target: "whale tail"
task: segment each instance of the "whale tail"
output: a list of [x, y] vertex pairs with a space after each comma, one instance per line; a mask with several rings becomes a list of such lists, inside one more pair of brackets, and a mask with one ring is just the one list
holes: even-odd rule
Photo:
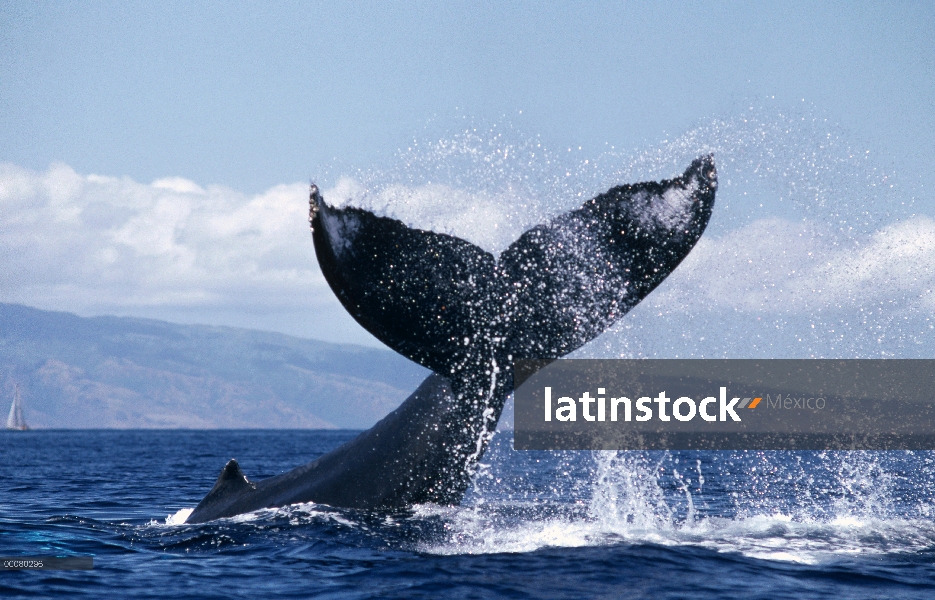
[[310, 190], [310, 221], [316, 253], [324, 276], [343, 305], [361, 325], [388, 346], [435, 372], [397, 409], [358, 438], [304, 466], [254, 484], [247, 480], [234, 460], [225, 467], [215, 486], [186, 521], [196, 523], [262, 508], [310, 501], [355, 508], [398, 508], [424, 502], [458, 504], [494, 430], [512, 383], [513, 358], [558, 358], [591, 341], [643, 299], [670, 274], [698, 241], [712, 213], [717, 180], [712, 156], [697, 158], [679, 178], [615, 187], [571, 211], [527, 231], [497, 257], [458, 237], [410, 228], [396, 220], [353, 207], [329, 207], [314, 184]]
[[513, 358], [560, 358], [595, 338], [649, 294], [675, 269], [701, 236], [711, 216], [718, 181], [712, 155], [695, 159], [679, 178], [618, 186], [551, 220], [527, 231], [497, 257], [462, 239], [449, 235], [412, 228], [401, 222], [356, 207], [337, 208], [327, 205], [314, 183], [310, 190], [310, 221], [316, 253], [325, 278], [345, 308], [367, 330], [391, 348], [448, 379], [457, 407], [451, 414], [463, 423], [462, 434], [448, 443], [446, 451], [456, 456], [446, 462], [462, 464], [467, 473], [485, 450], [512, 384]]
[[679, 178], [620, 186], [587, 201], [579, 208], [527, 231], [498, 257], [454, 236], [411, 228], [401, 222], [354, 207], [336, 208], [327, 205], [316, 186], [310, 188], [310, 219], [317, 256], [326, 280], [349, 313], [367, 330], [391, 348], [443, 376], [456, 375], [467, 364], [495, 361], [502, 370], [514, 357], [557, 358], [575, 350], [604, 331], [660, 284], [689, 252], [706, 227], [712, 211], [717, 181], [712, 155], [696, 159]]

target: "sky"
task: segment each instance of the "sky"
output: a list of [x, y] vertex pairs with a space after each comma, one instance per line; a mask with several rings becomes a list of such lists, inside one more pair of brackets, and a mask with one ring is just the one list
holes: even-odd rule
[[[613, 184], [676, 175], [700, 152], [715, 152], [722, 184], [710, 230], [682, 268], [590, 351], [594, 355], [712, 356], [923, 355], [933, 349], [928, 342], [935, 253], [935, 200], [929, 175], [935, 168], [935, 4], [924, 2], [810, 2], [364, 3], [0, 2], [0, 300], [85, 315], [116, 314], [267, 329], [326, 340], [378, 344], [346, 315], [318, 272], [306, 221], [308, 181], [316, 180], [330, 197], [365, 204], [421, 226], [448, 231], [495, 250], [541, 219]], [[712, 332], [727, 327], [736, 339], [711, 343]]]

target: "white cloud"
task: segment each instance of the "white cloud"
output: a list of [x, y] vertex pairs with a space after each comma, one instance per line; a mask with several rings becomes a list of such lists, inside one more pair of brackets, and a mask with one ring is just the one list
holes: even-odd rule
[[165, 178], [146, 185], [126, 178], [76, 174], [68, 165], [54, 165], [42, 174], [6, 164], [0, 166], [0, 300], [82, 312], [125, 312], [133, 308], [163, 305], [213, 307], [257, 304], [267, 308], [304, 306], [330, 300], [330, 292], [317, 267], [307, 222], [307, 189], [304, 184], [280, 185], [252, 197], [220, 186], [203, 187], [182, 178]]
[[[123, 178], [79, 174], [66, 165], [54, 165], [42, 173], [0, 163], [0, 301], [89, 314], [115, 313], [266, 328], [332, 339], [374, 343], [353, 322], [333, 296], [317, 266], [307, 222], [307, 186], [303, 183], [276, 186], [253, 196], [219, 186], [203, 187], [182, 178], [165, 178], [146, 184]], [[844, 238], [822, 222], [772, 218], [755, 221], [715, 238], [706, 234], [673, 275], [635, 313], [671, 314], [726, 310], [766, 319], [834, 310], [854, 311], [872, 305], [890, 315], [909, 312], [928, 315], [935, 311], [935, 220], [923, 216], [895, 222], [862, 239]], [[389, 186], [371, 194], [349, 178], [323, 194], [330, 203], [351, 202], [396, 217], [411, 225], [458, 235], [494, 252], [502, 250], [524, 230], [543, 219], [541, 207], [518, 196], [473, 194], [442, 185]], [[279, 321], [263, 320], [262, 315], [279, 314]]]
[[[87, 314], [123, 314], [265, 328], [344, 341], [376, 343], [355, 324], [336, 300], [318, 269], [307, 221], [307, 184], [278, 185], [254, 196], [220, 186], [202, 186], [180, 177], [167, 177], [145, 185], [129, 178], [79, 174], [67, 165], [57, 164], [40, 173], [9, 164], [0, 164], [0, 301]], [[514, 215], [518, 202], [514, 198], [472, 195], [443, 185], [391, 186], [370, 197], [359, 183], [345, 178], [334, 188], [322, 191], [329, 202], [343, 204], [351, 201], [419, 227], [456, 234], [495, 252], [509, 245], [535, 218], [535, 214]], [[274, 320], [264, 319], [263, 314], [279, 314]]]
[[578, 352], [578, 357], [679, 358], [932, 358], [935, 346], [935, 219], [918, 216], [889, 224], [859, 239], [830, 233], [839, 224], [774, 218], [758, 220], [717, 237], [706, 235], [673, 274], [611, 330]]
[[844, 239], [831, 233], [820, 224], [806, 221], [795, 222], [778, 218], [759, 220], [716, 239], [704, 236], [693, 251], [652, 301], [657, 307], [694, 306], [718, 307], [765, 315], [774, 314], [807, 313], [831, 309], [848, 309], [887, 302], [903, 309], [934, 309], [932, 291], [935, 286], [935, 219], [919, 216], [884, 227], [864, 240]]

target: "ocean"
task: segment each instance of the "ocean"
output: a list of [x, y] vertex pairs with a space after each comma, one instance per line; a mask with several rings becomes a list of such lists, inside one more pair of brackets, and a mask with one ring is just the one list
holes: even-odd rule
[[178, 523], [210, 488], [225, 461], [236, 456], [249, 478], [266, 478], [308, 461], [356, 435], [353, 431], [287, 430], [194, 431], [162, 430], [46, 430], [0, 433], [0, 556], [94, 556], [91, 571], [6, 571], [0, 574], [1, 597], [138, 598], [743, 598], [935, 598], [935, 452], [525, 452], [512, 450], [510, 431], [498, 432], [461, 507], [420, 506], [402, 513], [376, 513], [309, 504], [267, 510], [200, 525]]

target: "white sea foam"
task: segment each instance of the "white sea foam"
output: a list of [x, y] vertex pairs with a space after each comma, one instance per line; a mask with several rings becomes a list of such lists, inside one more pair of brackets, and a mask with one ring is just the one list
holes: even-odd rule
[[[935, 547], [935, 523], [931, 519], [931, 497], [925, 491], [913, 502], [906, 502], [906, 489], [897, 485], [895, 477], [879, 459], [879, 453], [830, 453], [820, 456], [806, 473], [796, 474], [799, 462], [788, 453], [772, 453], [760, 463], [746, 465], [750, 472], [723, 480], [724, 475], [704, 474], [701, 462], [675, 469], [666, 485], [659, 478], [672, 464], [661, 465], [667, 454], [656, 453], [651, 461], [646, 453], [594, 452], [589, 498], [571, 502], [539, 489], [541, 500], [520, 502], [505, 501], [479, 495], [472, 505], [454, 509], [421, 508], [419, 519], [434, 516], [445, 520], [446, 539], [420, 545], [420, 551], [438, 554], [472, 554], [533, 551], [543, 548], [638, 544], [700, 547], [762, 559], [810, 564], [825, 563], [849, 557], [931, 552]], [[735, 489], [727, 498], [718, 491], [721, 508], [701, 514], [700, 506], [716, 500], [702, 490], [707, 478], [709, 485], [720, 476], [719, 486]]]
[[165, 523], [167, 525], [180, 525], [184, 524], [193, 511], [193, 508], [185, 508], [181, 509], [172, 515], [167, 516]]
[[930, 551], [935, 547], [935, 524], [927, 519], [836, 517], [829, 520], [797, 520], [788, 514], [776, 513], [730, 519], [711, 517], [680, 523], [666, 523], [649, 527], [621, 521], [614, 518], [579, 517], [523, 519], [510, 523], [490, 519], [491, 506], [482, 510], [462, 509], [449, 516], [446, 525], [449, 537], [445, 542], [420, 545], [419, 550], [436, 554], [475, 554], [535, 551], [542, 548], [596, 546], [626, 543], [632, 544], [689, 545], [709, 548], [722, 552], [736, 552], [755, 558], [813, 564], [835, 560], [847, 555], [876, 555]]

